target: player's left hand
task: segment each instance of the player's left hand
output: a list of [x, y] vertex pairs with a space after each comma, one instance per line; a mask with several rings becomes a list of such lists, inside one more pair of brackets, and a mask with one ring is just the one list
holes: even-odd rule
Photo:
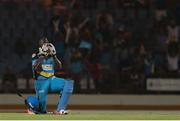
[[54, 56], [55, 54], [56, 56], [56, 50], [53, 44], [52, 43], [48, 43], [48, 45], [47, 45], [50, 51], [49, 54]]
[[46, 43], [44, 44], [43, 45], [41, 48], [42, 52], [43, 55], [48, 56], [49, 54], [49, 52], [48, 43]]

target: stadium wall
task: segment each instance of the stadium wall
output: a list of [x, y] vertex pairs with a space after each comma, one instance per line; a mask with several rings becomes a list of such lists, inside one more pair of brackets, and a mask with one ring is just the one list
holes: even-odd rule
[[[72, 96], [69, 103], [69, 109], [97, 109], [95, 110], [100, 109], [99, 110], [103, 109], [120, 110], [180, 110], [180, 96], [178, 95], [72, 95]], [[6, 109], [26, 109], [25, 105], [23, 100], [15, 94], [1, 94], [0, 97], [0, 108], [1, 110]], [[59, 97], [55, 94], [52, 94], [48, 95], [48, 108], [50, 109], [54, 109], [57, 103]], [[25, 97], [29, 95], [24, 95]]]

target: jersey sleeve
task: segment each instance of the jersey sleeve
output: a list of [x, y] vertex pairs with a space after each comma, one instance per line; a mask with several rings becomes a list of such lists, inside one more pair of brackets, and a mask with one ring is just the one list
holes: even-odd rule
[[34, 69], [34, 66], [38, 58], [36, 53], [33, 53], [32, 56], [32, 70], [33, 78], [35, 78], [36, 80], [37, 75]]
[[33, 53], [32, 56], [32, 66], [34, 66], [37, 60], [38, 59], [37, 54]]

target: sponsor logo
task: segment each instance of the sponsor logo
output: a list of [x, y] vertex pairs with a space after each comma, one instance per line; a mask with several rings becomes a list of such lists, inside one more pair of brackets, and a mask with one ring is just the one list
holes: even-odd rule
[[53, 70], [53, 65], [51, 64], [43, 64], [42, 67], [43, 70], [48, 71]]

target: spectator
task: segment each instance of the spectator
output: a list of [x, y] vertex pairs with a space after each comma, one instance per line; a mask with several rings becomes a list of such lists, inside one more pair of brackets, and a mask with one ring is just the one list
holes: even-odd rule
[[80, 85], [80, 84], [82, 77], [83, 68], [82, 57], [80, 52], [78, 49], [73, 52], [75, 53], [72, 53], [71, 62], [70, 67], [70, 71], [69, 69], [70, 73], [70, 74], [73, 80], [75, 80], [75, 85], [76, 89], [75, 87], [75, 92], [79, 92], [81, 88]]
[[157, 21], [160, 21], [162, 18], [167, 16], [167, 9], [166, 11], [167, 7], [166, 4], [167, 6], [167, 0], [155, 0], [156, 11], [155, 12], [156, 16], [155, 16]]
[[159, 51], [164, 52], [166, 52], [168, 43], [168, 38], [166, 30], [161, 27], [160, 27], [157, 33], [157, 39], [158, 47]]
[[102, 86], [101, 82], [100, 77], [101, 79], [101, 65], [98, 61], [98, 56], [97, 58], [98, 53], [97, 55], [95, 50], [93, 53], [92, 51], [89, 57], [86, 62], [85, 67], [87, 71], [88, 72], [90, 77], [92, 78], [93, 84], [95, 84], [95, 89], [97, 93], [100, 93], [101, 91], [101, 84]]
[[179, 28], [175, 21], [176, 20], [171, 20], [169, 25], [167, 26], [168, 34], [168, 41], [174, 41], [178, 42], [179, 36]]
[[168, 71], [170, 72], [177, 73], [179, 69], [179, 60], [180, 62], [179, 56], [179, 52], [178, 54], [179, 50], [177, 42], [173, 42], [175, 41], [171, 42], [170, 42], [168, 46], [167, 61]]
[[93, 47], [92, 42], [92, 34], [88, 28], [84, 28], [82, 31], [82, 34], [79, 46], [80, 49], [83, 57], [85, 58], [89, 55], [91, 50], [92, 50], [92, 45]]

